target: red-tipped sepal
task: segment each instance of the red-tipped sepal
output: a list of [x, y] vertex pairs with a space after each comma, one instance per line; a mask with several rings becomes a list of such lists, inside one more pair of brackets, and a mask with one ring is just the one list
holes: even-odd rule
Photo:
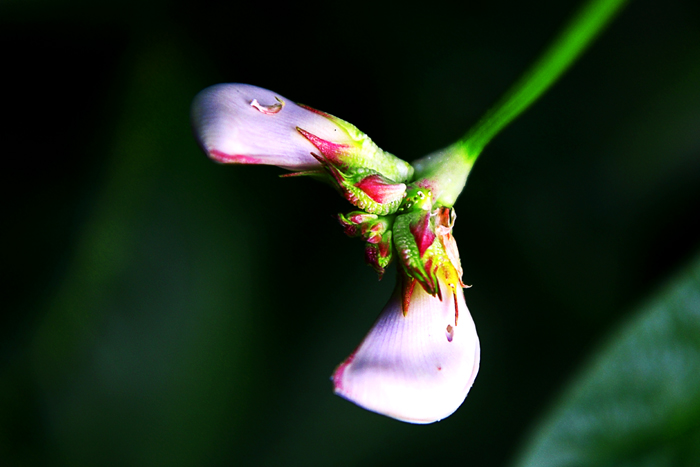
[[392, 258], [392, 218], [382, 217], [364, 212], [360, 211], [355, 211], [345, 215], [339, 214], [338, 219], [346, 234], [351, 237], [361, 236], [366, 243], [365, 250], [365, 261], [378, 273], [380, 280]]
[[368, 240], [365, 247], [365, 260], [378, 274], [380, 280], [381, 280], [386, 268], [390, 263], [392, 259], [392, 248], [391, 244], [392, 236], [392, 231], [387, 231], [380, 237], [375, 237], [376, 242], [370, 241]]

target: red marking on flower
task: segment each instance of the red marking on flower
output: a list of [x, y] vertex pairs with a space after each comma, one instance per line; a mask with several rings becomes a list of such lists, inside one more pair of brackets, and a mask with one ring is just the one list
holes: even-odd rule
[[358, 349], [356, 348], [346, 360], [337, 367], [333, 374], [332, 378], [334, 386], [334, 392], [343, 391], [342, 382], [343, 378], [343, 374], [347, 366], [354, 360], [355, 354]]
[[210, 158], [211, 157], [218, 162], [224, 163], [241, 164], [263, 164], [263, 161], [249, 156], [239, 155], [235, 155], [227, 154], [217, 150], [213, 150], [209, 151]]
[[289, 178], [307, 176], [316, 176], [323, 175], [324, 172], [321, 170], [310, 170], [306, 171], [302, 171], [279, 175], [280, 178]]
[[424, 215], [414, 224], [410, 225], [409, 228], [415, 240], [419, 250], [419, 254], [421, 258], [425, 252], [432, 244], [436, 237], [430, 225], [430, 212], [426, 211]]
[[436, 188], [434, 184], [431, 180], [427, 179], [422, 179], [416, 183], [416, 186], [422, 188], [430, 190], [432, 192], [436, 191]]
[[312, 112], [313, 113], [317, 114], [330, 119], [337, 118], [327, 113], [303, 104], [296, 104], [303, 108]]
[[448, 342], [452, 342], [454, 335], [454, 329], [449, 323], [446, 328], [446, 335]]
[[384, 241], [379, 243], [378, 248], [379, 246], [379, 253], [381, 257], [385, 258], [390, 254], [391, 250], [391, 242], [389, 241]]
[[376, 244], [380, 243], [381, 241], [381, 235], [370, 235], [366, 240], [367, 243]]
[[374, 174], [364, 178], [354, 185], [359, 188], [364, 192], [372, 199], [378, 203], [383, 204], [403, 197], [406, 189], [406, 185], [402, 183], [393, 183], [384, 177], [378, 174]]
[[334, 164], [330, 163], [323, 155], [320, 156], [312, 152], [311, 151], [311, 156], [315, 158], [323, 167], [334, 179], [337, 183], [339, 188], [342, 192], [346, 199], [350, 200], [352, 204], [356, 204], [349, 197], [353, 195], [348, 191], [343, 184], [345, 179], [343, 175]]
[[350, 146], [345, 144], [332, 143], [316, 136], [309, 132], [301, 128], [297, 127], [297, 131], [301, 134], [319, 150], [328, 161], [342, 169], [347, 170], [348, 168], [347, 164], [343, 163], [343, 157], [347, 155]]
[[377, 243], [381, 239], [381, 235], [384, 230], [384, 226], [380, 223], [376, 223], [374, 224], [370, 223], [366, 223], [362, 225], [362, 233], [367, 239], [368, 242], [372, 237], [377, 239], [371, 243]]
[[421, 280], [421, 285], [423, 286], [425, 291], [431, 295], [436, 296], [442, 301], [442, 295], [440, 283], [436, 276], [437, 265], [434, 266], [433, 262], [433, 258], [431, 256], [424, 264], [424, 268], [426, 272], [426, 276], [422, 282]]
[[411, 296], [415, 287], [416, 280], [412, 278], [404, 277], [402, 280], [402, 311], [405, 317], [407, 313], [410, 305]]
[[454, 284], [450, 284], [453, 290], [454, 303], [455, 307], [455, 326], [457, 326], [459, 314], [459, 310], [457, 294], [455, 288]]

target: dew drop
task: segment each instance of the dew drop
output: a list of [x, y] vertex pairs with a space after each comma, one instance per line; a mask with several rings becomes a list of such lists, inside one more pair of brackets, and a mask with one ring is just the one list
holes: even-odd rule
[[269, 115], [279, 113], [285, 105], [284, 101], [275, 96], [277, 102], [276, 104], [266, 105], [260, 104], [255, 98], [250, 104], [251, 106], [261, 112], [261, 113]]

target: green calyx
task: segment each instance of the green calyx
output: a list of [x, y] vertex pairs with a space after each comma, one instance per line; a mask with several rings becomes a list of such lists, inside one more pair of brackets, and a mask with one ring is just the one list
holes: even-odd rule
[[412, 165], [388, 152], [381, 149], [373, 142], [369, 136], [350, 123], [327, 113], [326, 116], [344, 130], [353, 142], [349, 151], [347, 161], [349, 166], [354, 167], [361, 167], [373, 170], [396, 182], [404, 182], [412, 178], [414, 171]]
[[432, 190], [421, 186], [413, 185], [404, 191], [400, 204], [393, 214], [385, 215], [363, 211], [354, 211], [347, 214], [339, 214], [338, 218], [347, 235], [353, 237], [360, 237], [366, 242], [365, 261], [376, 270], [381, 277], [394, 256], [398, 257], [403, 273], [411, 279], [417, 281], [430, 295], [441, 295], [438, 277], [438, 269], [449, 261], [442, 242], [437, 240], [443, 233], [438, 219], [444, 217], [439, 214], [444, 210], [449, 213], [449, 209], [435, 207]]

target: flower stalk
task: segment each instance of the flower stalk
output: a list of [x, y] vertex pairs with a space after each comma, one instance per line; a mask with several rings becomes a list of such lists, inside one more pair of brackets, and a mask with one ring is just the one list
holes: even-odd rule
[[533, 104], [565, 73], [623, 8], [629, 0], [591, 0], [583, 5], [540, 57], [486, 114], [457, 142], [445, 149], [413, 162], [417, 178], [436, 179], [450, 179], [449, 187], [436, 195], [436, 200], [443, 206], [452, 207], [464, 186], [474, 164], [486, 146], [495, 136]]

